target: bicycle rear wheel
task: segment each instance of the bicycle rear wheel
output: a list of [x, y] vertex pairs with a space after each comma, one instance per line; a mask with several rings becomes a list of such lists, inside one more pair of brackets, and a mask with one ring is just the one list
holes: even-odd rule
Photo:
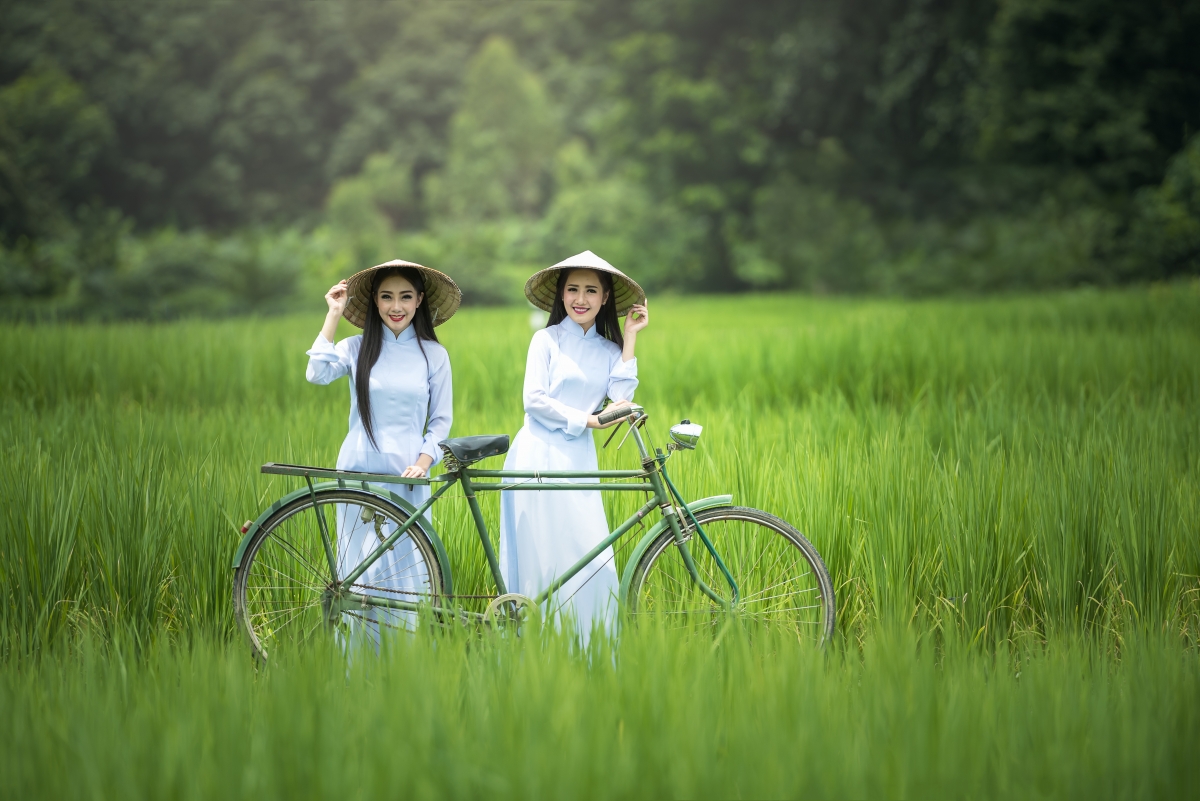
[[[276, 511], [254, 535], [234, 576], [233, 599], [236, 617], [257, 658], [264, 661], [277, 652], [299, 648], [332, 629], [344, 645], [365, 644], [377, 646], [385, 631], [415, 629], [417, 613], [369, 606], [330, 617], [323, 605], [334, 586], [317, 516], [322, 514], [332, 542], [338, 578], [346, 576], [408, 517], [408, 513], [380, 495], [365, 491], [339, 489], [316, 492], [315, 508], [312, 496], [301, 497]], [[444, 581], [434, 547], [418, 521], [350, 589], [354, 593], [425, 604], [442, 594]]]
[[[729, 613], [747, 625], [763, 627], [820, 645], [833, 635], [836, 612], [832, 580], [817, 550], [801, 533], [780, 518], [752, 508], [724, 507], [697, 512], [695, 516], [738, 587], [738, 600], [730, 613], [701, 591], [690, 575], [669, 528], [653, 541], [636, 565], [629, 591], [629, 612], [636, 618], [657, 618], [670, 627], [711, 629], [721, 624]], [[684, 515], [685, 535], [700, 578], [723, 599], [733, 599], [729, 581]]]

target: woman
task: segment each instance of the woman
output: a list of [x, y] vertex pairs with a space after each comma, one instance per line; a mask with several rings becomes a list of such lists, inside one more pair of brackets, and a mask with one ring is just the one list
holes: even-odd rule
[[[535, 333], [529, 349], [523, 392], [525, 419], [505, 460], [505, 470], [596, 471], [597, 457], [591, 429], [602, 428], [595, 413], [606, 396], [619, 405], [629, 403], [638, 384], [635, 351], [637, 334], [649, 324], [644, 293], [636, 283], [589, 250], [535, 274], [526, 284], [526, 297], [551, 315], [546, 328]], [[522, 491], [501, 493], [500, 562], [507, 589], [533, 598], [606, 537], [609, 531], [599, 491]], [[594, 627], [610, 629], [619, 585], [611, 547], [559, 589], [549, 606], [550, 615], [565, 614], [574, 620], [585, 646]], [[618, 315], [629, 312], [622, 336]]]
[[[462, 294], [450, 277], [421, 265], [395, 260], [364, 270], [332, 287], [326, 295], [327, 318], [308, 356], [307, 380], [322, 386], [348, 374], [351, 383], [349, 429], [336, 461], [339, 469], [423, 478], [441, 456], [437, 443], [448, 436], [452, 420], [452, 390], [450, 360], [433, 329], [456, 313]], [[412, 592], [427, 591], [428, 569], [411, 539], [404, 537], [357, 581], [372, 588], [367, 593], [396, 598], [384, 589]], [[339, 504], [337, 520], [339, 574], [345, 574], [380, 544], [372, 518], [363, 521], [361, 508]], [[378, 643], [380, 625], [411, 628], [415, 615], [373, 608], [347, 621]], [[388, 483], [385, 487], [417, 507], [429, 497], [429, 487]], [[344, 317], [364, 332], [334, 344], [338, 321]]]

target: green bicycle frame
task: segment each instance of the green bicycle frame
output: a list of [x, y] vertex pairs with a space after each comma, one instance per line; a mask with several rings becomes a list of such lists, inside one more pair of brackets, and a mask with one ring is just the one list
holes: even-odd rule
[[[651, 456], [636, 424], [630, 432], [641, 456], [642, 470], [550, 471], [477, 470], [467, 466], [432, 478], [420, 479], [289, 465], [266, 464], [261, 472], [305, 477], [330, 567], [334, 592], [330, 614], [370, 606], [418, 612], [429, 605], [347, 591], [363, 574], [391, 548], [456, 482], [461, 484], [499, 596], [508, 593], [476, 493], [504, 491], [631, 491], [651, 493], [649, 500], [532, 600], [539, 606], [549, 600], [554, 593], [589, 565], [595, 558], [658, 508], [671, 532], [689, 573], [703, 593], [727, 609], [737, 600], [738, 589], [707, 537], [701, 539], [712, 553], [731, 587], [734, 602], [724, 599], [704, 582], [697, 570], [677, 508], [673, 486], [665, 472], [665, 458], [659, 449]], [[408, 519], [394, 530], [372, 553], [343, 578], [337, 576], [332, 543], [324, 516], [318, 508], [311, 478], [338, 478], [341, 485], [349, 478], [369, 491], [369, 483], [421, 485], [441, 484], [422, 505], [408, 511]], [[434, 604], [432, 612], [478, 617], [478, 613], [468, 613]], [[239, 557], [255, 530], [248, 529]], [[577, 483], [565, 479], [596, 479], [595, 483]], [[683, 514], [692, 515], [686, 506]]]

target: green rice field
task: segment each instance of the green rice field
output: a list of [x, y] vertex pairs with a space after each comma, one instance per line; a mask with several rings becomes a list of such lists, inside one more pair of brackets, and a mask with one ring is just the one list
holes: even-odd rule
[[[583, 797], [1146, 797], [1196, 793], [1200, 720], [1200, 281], [1126, 290], [926, 302], [813, 298], [789, 295], [652, 299], [653, 325], [639, 338], [639, 400], [650, 413], [653, 438], [685, 416], [706, 426], [698, 451], [674, 456], [671, 474], [686, 497], [726, 494], [791, 521], [821, 552], [837, 586], [838, 636], [824, 651], [728, 628], [718, 639], [637, 626], [583, 654], [553, 631], [518, 639], [461, 631], [421, 632], [349, 665], [331, 644], [259, 670], [234, 626], [229, 567], [243, 523], [297, 484], [258, 473], [264, 461], [332, 465], [346, 428], [349, 386], [312, 387], [304, 379], [305, 358], [321, 316], [126, 325], [7, 325], [0, 342], [0, 797], [182, 798]], [[466, 309], [438, 331], [454, 363], [455, 435], [516, 432], [530, 319], [525, 308]], [[490, 592], [486, 565], [458, 490], [433, 511], [460, 592]], [[610, 521], [626, 517], [641, 501], [627, 492], [607, 497]], [[601, 452], [602, 468], [637, 467], [630, 445]], [[494, 531], [499, 503], [484, 506]]]

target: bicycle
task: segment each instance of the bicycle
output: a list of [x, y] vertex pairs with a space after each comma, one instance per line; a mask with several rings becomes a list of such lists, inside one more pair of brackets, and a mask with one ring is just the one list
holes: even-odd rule
[[[629, 427], [618, 448], [632, 435], [640, 456], [642, 469], [552, 472], [474, 469], [474, 463], [508, 452], [509, 436], [470, 436], [442, 441], [444, 473], [426, 479], [274, 463], [262, 465], [262, 473], [302, 477], [307, 485], [280, 499], [245, 527], [234, 560], [233, 602], [238, 621], [260, 661], [286, 643], [298, 648], [324, 630], [342, 632], [357, 625], [377, 637], [385, 628], [414, 629], [422, 612], [436, 621], [475, 622], [490, 626], [528, 620], [553, 599], [556, 591], [636, 526], [642, 529], [656, 509], [660, 516], [636, 543], [621, 578], [618, 602], [630, 618], [655, 617], [672, 625], [713, 628], [731, 616], [750, 624], [766, 626], [821, 646], [833, 635], [836, 615], [833, 583], [819, 553], [803, 535], [784, 520], [763, 511], [734, 505], [731, 494], [685, 502], [665, 470], [675, 452], [695, 449], [703, 427], [686, 420], [672, 427], [666, 453], [649, 441], [645, 408], [629, 404], [600, 413], [601, 423], [621, 420], [605, 442], [605, 448], [623, 423]], [[644, 492], [648, 500], [536, 598], [507, 591], [479, 502], [479, 492], [534, 491]], [[447, 552], [428, 518], [429, 509], [455, 485], [461, 485], [497, 592], [490, 595], [456, 596]], [[378, 483], [439, 485], [418, 508]], [[333, 512], [336, 536], [330, 536], [329, 511]], [[483, 613], [465, 608], [488, 601]], [[572, 483], [565, 479], [594, 479], [594, 483]]]

